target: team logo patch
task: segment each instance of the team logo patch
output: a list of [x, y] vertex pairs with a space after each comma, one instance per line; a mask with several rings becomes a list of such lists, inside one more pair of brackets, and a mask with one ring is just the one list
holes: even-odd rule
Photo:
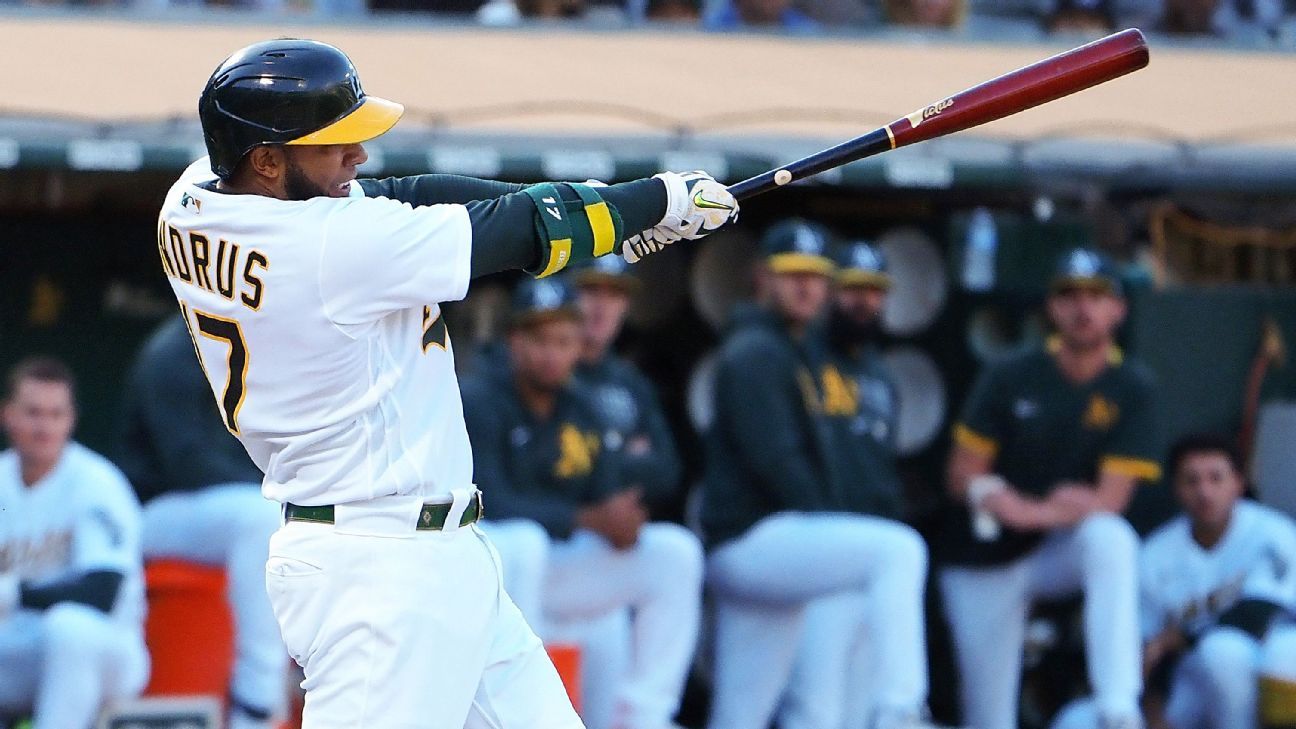
[[197, 214], [201, 213], [201, 201], [187, 193], [183, 193], [180, 202], [181, 206], [186, 209]]
[[1113, 402], [1098, 394], [1091, 395], [1091, 397], [1083, 417], [1083, 424], [1087, 429], [1109, 430], [1119, 417], [1119, 407]]

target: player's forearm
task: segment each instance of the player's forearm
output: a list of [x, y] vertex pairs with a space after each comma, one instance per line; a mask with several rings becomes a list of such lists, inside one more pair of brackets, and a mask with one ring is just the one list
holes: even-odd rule
[[[470, 263], [471, 277], [477, 277], [511, 269], [522, 269], [535, 274], [549, 272], [555, 259], [554, 248], [558, 240], [565, 240], [568, 249], [558, 269], [572, 262], [590, 258], [594, 253], [572, 243], [582, 236], [594, 235], [585, 205], [571, 185], [559, 183], [553, 186], [554, 193], [561, 199], [543, 207], [527, 193], [519, 192], [488, 200], [472, 202], [467, 205], [473, 236], [473, 244]], [[664, 184], [657, 179], [645, 179], [598, 188], [597, 195], [608, 205], [610, 218], [620, 221], [621, 238], [625, 231], [639, 231], [656, 225], [665, 214], [666, 196]], [[610, 240], [607, 253], [617, 254], [621, 240]], [[561, 234], [553, 227], [559, 219], [566, 238], [550, 238]]]
[[991, 459], [983, 454], [963, 446], [956, 445], [950, 455], [946, 470], [947, 489], [951, 497], [960, 502], [967, 500], [969, 484], [973, 478], [987, 474], [991, 472], [992, 463]]
[[1099, 510], [1117, 514], [1123, 513], [1128, 506], [1138, 482], [1134, 477], [1109, 471], [1103, 471], [1097, 482], [1095, 497]]
[[124, 578], [121, 572], [110, 570], [95, 570], [54, 582], [35, 586], [23, 584], [20, 589], [20, 605], [28, 609], [43, 610], [63, 602], [75, 602], [95, 608], [105, 613], [109, 612], [115, 602]]

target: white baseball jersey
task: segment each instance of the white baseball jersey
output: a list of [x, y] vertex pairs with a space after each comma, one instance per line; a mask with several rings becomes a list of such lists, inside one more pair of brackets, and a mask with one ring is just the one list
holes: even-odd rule
[[1192, 634], [1210, 626], [1224, 612], [1243, 598], [1261, 599], [1296, 609], [1296, 523], [1280, 512], [1249, 500], [1239, 500], [1225, 533], [1214, 549], [1206, 550], [1192, 538], [1190, 519], [1182, 514], [1149, 535], [1141, 550], [1142, 623], [1145, 637], [1149, 637], [1171, 625], [1179, 625]]
[[11, 449], [0, 453], [0, 573], [13, 572], [23, 581], [37, 587], [90, 571], [113, 570], [125, 575], [112, 610], [112, 618], [137, 631], [141, 628], [145, 610], [140, 544], [140, 507], [126, 477], [107, 459], [73, 441], [65, 447], [55, 468], [38, 482], [28, 487], [22, 480], [18, 455]]
[[163, 266], [193, 334], [206, 373], [227, 425], [265, 474], [262, 491], [269, 499], [306, 505], [336, 504], [395, 494], [441, 495], [472, 484], [472, 462], [450, 344], [438, 303], [462, 298], [468, 289], [471, 230], [467, 209], [457, 204], [417, 207], [384, 198], [366, 198], [354, 182], [349, 197], [286, 201], [263, 196], [217, 193], [207, 158], [193, 163], [169, 191], [159, 218], [157, 243]]

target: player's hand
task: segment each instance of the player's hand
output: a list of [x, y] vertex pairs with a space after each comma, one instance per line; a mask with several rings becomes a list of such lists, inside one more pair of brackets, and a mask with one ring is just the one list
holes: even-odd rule
[[1079, 483], [1064, 482], [1053, 489], [1043, 503], [1053, 518], [1054, 526], [1063, 526], [1077, 523], [1091, 514], [1102, 509], [1095, 490]]
[[648, 519], [648, 512], [641, 502], [641, 491], [637, 487], [619, 492], [595, 505], [583, 509], [577, 516], [577, 521], [580, 526], [600, 534], [610, 542], [615, 549], [624, 550], [633, 547], [637, 542], [640, 530]]
[[681, 239], [697, 240], [737, 219], [739, 208], [737, 200], [729, 193], [728, 189], [705, 172], [696, 171], [687, 173], [660, 172], [655, 178], [662, 180], [667, 192], [666, 212], [660, 224], [629, 238], [623, 245], [622, 254], [627, 262], [634, 263], [644, 256], [656, 252]]
[[981, 501], [981, 506], [1001, 524], [1019, 531], [1037, 531], [1045, 528], [1044, 517], [1041, 513], [1039, 502], [1023, 496], [1010, 486], [989, 494]]

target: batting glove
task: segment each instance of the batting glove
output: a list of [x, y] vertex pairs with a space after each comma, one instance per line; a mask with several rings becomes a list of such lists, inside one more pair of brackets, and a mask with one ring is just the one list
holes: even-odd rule
[[634, 263], [644, 256], [657, 252], [680, 239], [697, 240], [736, 220], [739, 212], [739, 204], [726, 187], [703, 171], [684, 173], [660, 173], [654, 177], [663, 180], [667, 193], [666, 213], [659, 224], [630, 238], [623, 244], [622, 255], [627, 262]]

